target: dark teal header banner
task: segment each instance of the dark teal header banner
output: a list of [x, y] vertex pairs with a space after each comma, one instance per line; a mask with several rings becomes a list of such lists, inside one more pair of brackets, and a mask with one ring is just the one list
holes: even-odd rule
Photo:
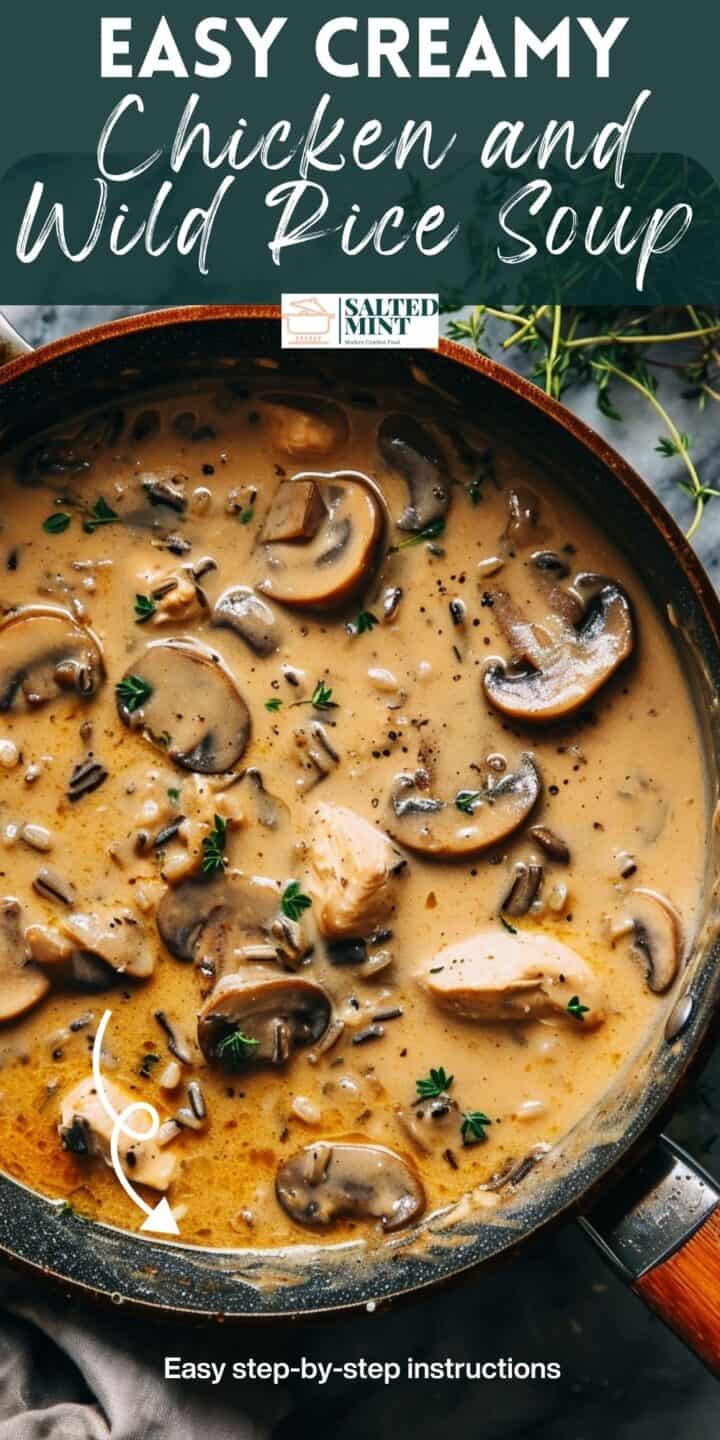
[[310, 0], [285, 17], [271, 4], [254, 5], [250, 14], [206, 14], [198, 3], [112, 5], [27, 0], [3, 7], [2, 29], [3, 81], [0, 133], [0, 292], [7, 302], [270, 302], [289, 291], [439, 291], [447, 305], [483, 299], [515, 303], [539, 295], [575, 303], [720, 301], [720, 196], [714, 126], [708, 122], [720, 20], [705, 0], [686, 0], [682, 13], [641, 0], [619, 13], [602, 4], [581, 15], [535, 0], [512, 13], [506, 3], [446, 5], [444, 15], [418, 15], [401, 4], [385, 15], [343, 14]]

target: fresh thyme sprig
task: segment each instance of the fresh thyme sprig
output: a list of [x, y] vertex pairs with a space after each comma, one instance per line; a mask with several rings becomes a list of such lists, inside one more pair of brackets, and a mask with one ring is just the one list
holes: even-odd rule
[[455, 805], [458, 810], [465, 814], [472, 816], [477, 805], [481, 797], [481, 791], [462, 790], [458, 792], [455, 798]]
[[470, 1145], [486, 1140], [486, 1127], [492, 1123], [491, 1118], [481, 1111], [470, 1111], [463, 1114], [461, 1126], [461, 1136], [465, 1145]]
[[145, 594], [137, 593], [135, 597], [134, 608], [135, 619], [138, 624], [146, 623], [156, 612], [156, 602], [153, 597]]
[[590, 1007], [581, 1003], [579, 996], [573, 996], [568, 1003], [566, 1008], [569, 1015], [580, 1021], [584, 1021], [585, 1016], [589, 1011]]
[[117, 512], [113, 510], [101, 495], [89, 511], [83, 523], [83, 530], [87, 533], [93, 533], [98, 528], [116, 521], [119, 517]]
[[129, 713], [134, 713], [153, 695], [153, 688], [151, 684], [140, 676], [130, 674], [123, 678], [116, 686], [116, 693], [121, 702]]
[[398, 543], [398, 550], [409, 548], [437, 539], [444, 533], [446, 523], [443, 517], [429, 523], [422, 529], [410, 535]]
[[435, 1098], [448, 1091], [452, 1085], [454, 1078], [453, 1074], [448, 1076], [443, 1067], [430, 1068], [428, 1076], [416, 1080], [416, 1089], [418, 1097], [422, 1099]]
[[[448, 335], [482, 349], [487, 319], [492, 318], [512, 328], [501, 345], [504, 352], [518, 346], [533, 362], [531, 377], [552, 397], [560, 400], [571, 387], [590, 380], [595, 384], [598, 408], [605, 417], [618, 422], [624, 419], [613, 394], [619, 384], [632, 388], [651, 405], [667, 433], [658, 440], [659, 454], [681, 460], [685, 473], [679, 483], [694, 504], [693, 517], [687, 533], [691, 539], [700, 526], [707, 503], [720, 494], [720, 488], [703, 482], [691, 454], [692, 440], [677, 425], [658, 395], [657, 371], [669, 370], [687, 384], [682, 398], [696, 401], [700, 411], [710, 402], [720, 403], [720, 313], [717, 308], [702, 308], [691, 305], [653, 309], [613, 309], [556, 305], [521, 306], [505, 309], [476, 305], [467, 319], [449, 322]], [[656, 352], [663, 346], [663, 359]]]
[[221, 816], [215, 814], [213, 827], [207, 836], [203, 839], [202, 846], [203, 857], [202, 868], [204, 874], [212, 874], [220, 872], [224, 869], [227, 863], [225, 852], [227, 833], [227, 820]]
[[379, 623], [378, 618], [371, 612], [363, 610], [359, 614], [355, 620], [348, 623], [347, 628], [349, 634], [354, 635], [360, 635], [371, 632]]
[[302, 892], [298, 881], [290, 881], [284, 890], [281, 901], [281, 912], [290, 920], [296, 922], [300, 919], [302, 913], [312, 905], [312, 899]]
[[332, 698], [333, 694], [332, 688], [326, 686], [323, 681], [319, 680], [310, 698], [293, 702], [292, 708], [304, 705], [310, 705], [315, 709], [323, 711], [338, 708], [338, 702]]
[[216, 1045], [216, 1056], [221, 1063], [230, 1069], [238, 1069], [259, 1044], [258, 1040], [245, 1034], [239, 1030], [235, 1030], [226, 1034]]

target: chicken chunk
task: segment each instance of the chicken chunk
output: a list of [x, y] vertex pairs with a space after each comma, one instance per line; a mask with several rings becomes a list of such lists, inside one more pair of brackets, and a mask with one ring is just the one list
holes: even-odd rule
[[[60, 1125], [58, 1131], [63, 1148], [80, 1157], [100, 1157], [111, 1166], [111, 1141], [113, 1122], [103, 1105], [96, 1089], [93, 1078], [89, 1076], [68, 1092], [62, 1100]], [[172, 1153], [172, 1144], [162, 1147], [153, 1140], [137, 1141], [126, 1135], [119, 1134], [118, 1152], [124, 1168], [133, 1181], [161, 1192], [167, 1191], [174, 1177], [177, 1159]], [[139, 1098], [116, 1081], [104, 1080], [106, 1097], [118, 1115]], [[128, 1117], [134, 1131], [142, 1132], [150, 1128], [150, 1118], [145, 1112], [139, 1111]]]
[[511, 934], [488, 929], [439, 951], [416, 978], [439, 1006], [463, 1017], [483, 1021], [528, 1021], [547, 1018], [564, 1018], [586, 1031], [597, 1026], [605, 1019], [606, 1002], [600, 985], [593, 971], [575, 950], [549, 936], [525, 933]]
[[386, 920], [394, 905], [394, 880], [405, 862], [386, 834], [349, 809], [328, 803], [321, 803], [316, 807], [310, 841], [311, 890], [316, 903], [316, 912], [321, 932], [329, 938], [365, 937], [379, 924]]

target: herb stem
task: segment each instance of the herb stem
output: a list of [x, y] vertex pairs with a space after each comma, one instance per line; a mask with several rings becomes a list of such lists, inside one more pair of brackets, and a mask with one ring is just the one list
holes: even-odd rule
[[537, 323], [551, 308], [549, 305], [542, 305], [531, 313], [531, 314], [514, 333], [503, 342], [503, 349], [507, 350], [525, 337], [528, 331], [532, 329]]
[[563, 306], [557, 305], [553, 307], [553, 322], [551, 339], [546, 361], [546, 381], [545, 388], [548, 395], [553, 396], [555, 392], [554, 379], [554, 373], [558, 358], [561, 339], [561, 333], [563, 310]]
[[695, 502], [695, 511], [693, 521], [685, 536], [689, 540], [693, 538], [701, 521], [708, 493], [703, 486], [694, 463], [689, 453], [686, 442], [669, 414], [652, 390], [635, 377], [625, 372], [608, 360], [592, 364], [593, 368], [611, 374], [633, 388], [647, 399], [667, 429], [677, 453], [681, 457], [689, 476], [688, 490]]
[[620, 334], [612, 332], [604, 334], [562, 341], [565, 348], [576, 349], [611, 344], [639, 344], [648, 345], [693, 340], [720, 333], [720, 323], [698, 329], [661, 334], [649, 335], [644, 333], [632, 334]]

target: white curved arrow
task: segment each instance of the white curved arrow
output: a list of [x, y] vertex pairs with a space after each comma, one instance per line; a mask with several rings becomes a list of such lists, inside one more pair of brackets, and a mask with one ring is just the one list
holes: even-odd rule
[[[110, 1141], [110, 1150], [112, 1165], [117, 1178], [130, 1199], [147, 1217], [141, 1226], [141, 1230], [160, 1234], [179, 1235], [179, 1228], [166, 1197], [162, 1198], [154, 1208], [147, 1204], [131, 1184], [124, 1170], [119, 1152], [119, 1141], [122, 1134], [137, 1142], [145, 1142], [154, 1139], [160, 1127], [160, 1118], [156, 1108], [146, 1101], [134, 1101], [118, 1113], [109, 1099], [102, 1074], [101, 1063], [103, 1040], [112, 1012], [106, 1009], [98, 1026], [93, 1046], [92, 1061], [93, 1078], [98, 1098], [113, 1126]], [[149, 1128], [139, 1132], [130, 1122], [131, 1116], [142, 1114], [148, 1117], [150, 1122]]]

